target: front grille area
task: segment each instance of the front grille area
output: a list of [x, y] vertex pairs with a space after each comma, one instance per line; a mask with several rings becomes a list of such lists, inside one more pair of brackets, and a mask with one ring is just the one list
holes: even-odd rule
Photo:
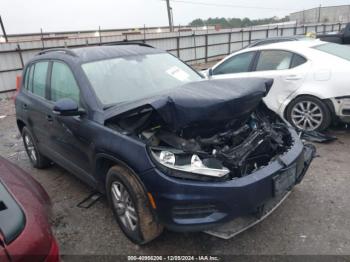
[[173, 217], [179, 219], [202, 218], [204, 218], [216, 212], [217, 212], [217, 208], [214, 205], [210, 204], [204, 204], [202, 205], [195, 205], [177, 206], [173, 207]]

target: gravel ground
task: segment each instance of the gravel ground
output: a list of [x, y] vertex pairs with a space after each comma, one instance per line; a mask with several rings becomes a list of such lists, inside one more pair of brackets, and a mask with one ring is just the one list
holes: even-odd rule
[[[54, 232], [59, 242], [62, 255], [76, 254], [127, 255], [141, 254], [146, 255], [174, 254], [179, 255], [191, 254], [234, 255], [298, 255], [319, 254], [350, 255], [350, 196], [349, 192], [350, 178], [349, 170], [350, 138], [350, 129], [332, 130], [331, 133], [337, 136], [338, 140], [329, 144], [317, 144], [318, 154], [302, 183], [296, 187], [288, 199], [272, 214], [265, 221], [229, 240], [222, 240], [204, 233], [190, 233], [184, 234], [165, 231], [159, 238], [147, 245], [140, 247], [131, 243], [122, 233], [113, 218], [104, 198], [89, 209], [78, 208], [77, 204], [92, 192], [92, 190], [62, 168], [55, 165], [45, 170], [37, 170], [32, 168], [23, 150], [22, 142], [15, 124], [15, 115], [12, 101], [1, 101], [0, 106], [0, 155], [8, 159], [24, 169], [41, 183], [51, 197], [53, 205], [53, 215], [52, 222]], [[2, 119], [1, 115], [7, 116]]]

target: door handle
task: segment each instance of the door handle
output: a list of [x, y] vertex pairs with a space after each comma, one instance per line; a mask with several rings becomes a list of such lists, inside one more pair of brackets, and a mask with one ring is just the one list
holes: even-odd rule
[[22, 108], [23, 110], [27, 110], [28, 109], [28, 105], [26, 104], [22, 104]]
[[298, 75], [288, 75], [288, 77], [287, 75], [285, 79], [288, 80], [299, 80], [302, 78]]
[[52, 115], [47, 115], [46, 118], [48, 122], [52, 122], [53, 120], [53, 119]]

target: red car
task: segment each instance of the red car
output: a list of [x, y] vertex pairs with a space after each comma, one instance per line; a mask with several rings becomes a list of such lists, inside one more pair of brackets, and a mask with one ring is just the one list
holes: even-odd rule
[[55, 262], [59, 261], [59, 251], [57, 243], [52, 233], [49, 221], [50, 203], [49, 197], [40, 184], [29, 175], [17, 167], [6, 160], [0, 157], [0, 261], [12, 262], [23, 261], [38, 261]]

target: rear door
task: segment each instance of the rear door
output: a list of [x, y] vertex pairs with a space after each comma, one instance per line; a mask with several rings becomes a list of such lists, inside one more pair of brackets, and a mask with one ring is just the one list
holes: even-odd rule
[[47, 84], [49, 61], [38, 61], [31, 64], [27, 69], [25, 74], [24, 87], [21, 94], [17, 100], [18, 106], [21, 111], [21, 115], [23, 119], [27, 124], [30, 130], [34, 136], [36, 140], [41, 151], [46, 151], [47, 147], [48, 135], [47, 131], [50, 120], [49, 117], [50, 111], [50, 105], [47, 99]]
[[272, 78], [274, 79], [274, 83], [268, 95], [264, 100], [271, 109], [277, 112], [285, 100], [296, 91], [300, 88], [310, 68], [310, 64], [307, 59], [300, 55], [286, 50], [261, 50], [257, 56], [252, 75], [254, 77], [261, 77]]

